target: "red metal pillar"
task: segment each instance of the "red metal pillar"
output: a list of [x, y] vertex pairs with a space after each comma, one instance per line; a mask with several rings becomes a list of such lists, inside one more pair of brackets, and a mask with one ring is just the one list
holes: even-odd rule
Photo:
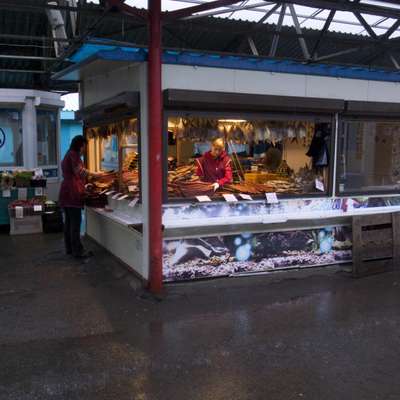
[[162, 112], [163, 108], [162, 101], [161, 72], [162, 61], [161, 24], [161, 0], [148, 0], [149, 47], [148, 62], [148, 139], [149, 146], [148, 161], [149, 191], [149, 255], [150, 267], [149, 288], [152, 293], [160, 293], [162, 289], [162, 189], [162, 173], [163, 169], [162, 160]]

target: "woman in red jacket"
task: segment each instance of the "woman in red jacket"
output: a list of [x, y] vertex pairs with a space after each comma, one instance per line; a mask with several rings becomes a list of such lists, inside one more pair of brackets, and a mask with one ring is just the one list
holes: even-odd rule
[[225, 150], [225, 144], [223, 138], [217, 138], [212, 143], [211, 150], [205, 153], [201, 158], [197, 159], [197, 174], [201, 179], [203, 181], [212, 183], [215, 191], [224, 185], [232, 182], [232, 173], [231, 160]]
[[59, 205], [63, 208], [65, 217], [64, 234], [65, 248], [67, 254], [71, 254], [77, 258], [85, 258], [91, 254], [85, 252], [80, 239], [81, 217], [81, 213], [84, 206], [85, 187], [86, 179], [89, 173], [84, 167], [81, 157], [84, 153], [87, 142], [83, 136], [79, 135], [73, 138], [70, 147], [63, 160], [61, 165], [63, 177], [59, 195]]

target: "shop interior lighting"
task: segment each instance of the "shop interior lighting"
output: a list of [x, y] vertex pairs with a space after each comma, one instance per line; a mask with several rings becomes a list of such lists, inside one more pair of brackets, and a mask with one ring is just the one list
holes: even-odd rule
[[248, 121], [244, 119], [243, 119], [219, 119], [218, 122], [227, 123], [243, 123]]

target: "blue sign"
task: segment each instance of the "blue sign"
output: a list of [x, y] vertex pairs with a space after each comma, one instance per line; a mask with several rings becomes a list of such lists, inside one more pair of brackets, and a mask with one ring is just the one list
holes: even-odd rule
[[13, 132], [11, 128], [3, 125], [0, 129], [0, 164], [5, 165], [13, 165], [15, 161], [14, 152], [14, 137]]
[[0, 126], [0, 148], [2, 148], [5, 144], [6, 140], [6, 136], [4, 131]]

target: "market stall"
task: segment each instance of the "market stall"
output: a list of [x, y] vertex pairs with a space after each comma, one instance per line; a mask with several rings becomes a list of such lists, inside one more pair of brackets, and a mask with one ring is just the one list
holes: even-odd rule
[[[400, 107], [400, 96], [393, 81], [396, 77], [383, 71], [334, 69], [304, 66], [237, 57], [165, 51], [163, 55], [163, 207], [163, 281], [169, 281], [268, 272], [278, 270], [346, 263], [352, 260], [352, 216], [395, 212], [400, 210], [398, 158]], [[150, 169], [148, 159], [153, 150], [148, 134], [150, 110], [146, 102], [148, 93], [145, 57], [141, 49], [135, 51], [112, 47], [98, 52], [90, 46], [91, 63], [77, 64], [59, 76], [69, 80], [83, 72], [83, 108], [101, 109], [101, 102], [118, 97], [120, 87], [140, 93], [141, 105], [129, 116], [137, 118], [139, 135], [138, 180], [140, 196], [130, 192], [123, 175], [129, 162], [124, 162], [124, 141], [112, 142], [111, 128], [85, 131], [89, 139], [97, 141], [97, 157], [88, 156], [88, 166], [97, 171], [102, 162], [104, 170], [118, 169], [113, 185], [97, 188], [108, 191], [106, 208], [88, 207], [88, 233], [147, 280], [149, 276], [149, 200], [154, 189], [148, 185]], [[210, 164], [216, 168], [215, 181], [211, 180]], [[212, 151], [217, 140], [220, 149], [216, 157]], [[98, 71], [101, 67], [103, 74], [90, 75], [91, 68]], [[115, 158], [103, 156], [111, 148]]]

